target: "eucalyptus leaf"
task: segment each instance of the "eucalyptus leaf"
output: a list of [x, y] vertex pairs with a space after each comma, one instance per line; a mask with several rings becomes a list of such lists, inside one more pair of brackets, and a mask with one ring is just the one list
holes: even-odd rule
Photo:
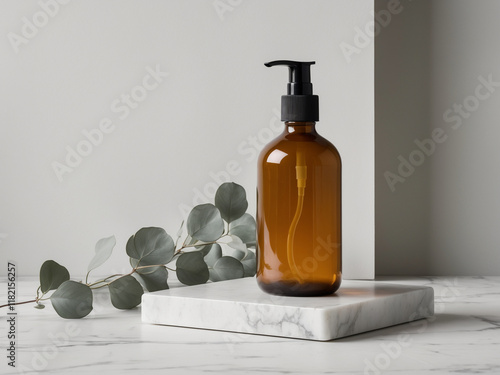
[[195, 250], [196, 249], [204, 256], [205, 256], [211, 251], [213, 244], [209, 244], [207, 245], [195, 246]]
[[40, 303], [38, 303], [33, 307], [39, 309], [44, 309], [45, 307], [46, 306]]
[[218, 189], [215, 196], [215, 205], [220, 211], [222, 218], [229, 223], [241, 217], [246, 211], [248, 207], [245, 190], [242, 186], [232, 182], [228, 182], [222, 184]]
[[95, 256], [91, 261], [88, 266], [88, 272], [98, 267], [104, 263], [111, 256], [113, 249], [116, 244], [116, 240], [115, 236], [105, 238], [101, 239], [96, 243], [95, 250]]
[[223, 246], [223, 255], [232, 257], [240, 261], [245, 258], [245, 252], [225, 246]]
[[139, 262], [139, 261], [140, 260], [136, 259], [130, 257], [129, 259], [130, 265], [133, 267], [131, 268], [136, 268], [138, 266]]
[[229, 234], [238, 236], [247, 246], [254, 246], [256, 242], [256, 221], [250, 214], [246, 213], [241, 217], [229, 224]]
[[198, 250], [193, 252], [188, 252], [180, 255], [176, 263], [176, 269], [177, 277], [182, 284], [189, 285], [193, 285], [202, 284], [208, 281], [209, 277], [209, 273], [207, 265], [204, 260], [203, 256]]
[[223, 256], [214, 264], [213, 268], [210, 273], [210, 280], [214, 281], [218, 281], [234, 279], [241, 278], [244, 276], [244, 269], [242, 263], [238, 260], [230, 256]]
[[188, 217], [187, 222], [187, 230], [189, 235], [194, 239], [208, 242], [217, 240], [222, 235], [224, 228], [224, 224], [219, 211], [213, 204], [202, 204], [193, 208]]
[[241, 260], [244, 270], [244, 277], [251, 277], [255, 275], [256, 273], [256, 257], [254, 252], [252, 251], [248, 251], [247, 254], [244, 259]]
[[126, 247], [126, 253], [132, 258], [140, 261], [136, 264], [140, 266], [146, 265], [167, 264], [172, 260], [175, 249], [175, 245], [173, 239], [166, 233], [164, 229], [155, 227], [140, 228], [140, 230], [128, 240]]
[[238, 236], [234, 235], [230, 235], [231, 241], [227, 243], [227, 245], [234, 249], [236, 249], [244, 252], [246, 256], [246, 254], [247, 248], [245, 244]]
[[64, 282], [69, 280], [70, 276], [68, 270], [63, 266], [52, 260], [48, 260], [43, 263], [41, 267], [39, 276], [40, 280], [40, 289], [44, 294], [50, 290], [56, 289]]
[[126, 275], [115, 280], [109, 284], [109, 288], [111, 301], [114, 307], [118, 309], [131, 309], [135, 307], [141, 303], [141, 298], [144, 292], [143, 288], [137, 280], [133, 277], [129, 275]]
[[248, 250], [246, 255], [243, 260], [243, 261], [247, 260], [256, 259], [256, 253], [254, 251]]
[[209, 280], [213, 282], [216, 282], [221, 281], [223, 280], [219, 277], [217, 272], [212, 268], [210, 268], [209, 271]]
[[226, 253], [239, 260], [242, 260], [246, 256], [248, 251], [246, 245], [236, 236], [232, 235], [230, 236], [231, 240], [231, 241], [226, 244], [229, 248], [228, 250], [226, 247]]
[[63, 318], [72, 319], [82, 318], [88, 315], [92, 310], [93, 296], [90, 287], [84, 284], [69, 280], [62, 283], [54, 293], [50, 297], [51, 302], [57, 314]]
[[192, 245], [199, 241], [198, 240], [192, 237], [188, 234], [185, 240], [185, 244], [188, 245]]
[[218, 259], [222, 257], [222, 249], [220, 245], [218, 244], [214, 244], [208, 247], [210, 247], [210, 248], [206, 255], [204, 256], [204, 260], [208, 267], [213, 267], [213, 266]]
[[183, 220], [176, 234], [177, 238], [180, 238], [182, 234], [183, 230], [184, 222], [184, 220]]
[[168, 277], [168, 273], [167, 269], [163, 266], [153, 267], [139, 270], [137, 276], [143, 281], [146, 288], [150, 293], [155, 291], [169, 289], [167, 281]]

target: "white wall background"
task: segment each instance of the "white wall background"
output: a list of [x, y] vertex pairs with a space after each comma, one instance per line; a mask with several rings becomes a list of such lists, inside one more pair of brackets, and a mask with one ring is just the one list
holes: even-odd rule
[[[481, 275], [500, 275], [500, 200], [498, 196], [500, 189], [499, 167], [500, 161], [499, 128], [500, 87], [493, 88], [486, 99], [474, 99], [480, 76], [500, 83], [500, 50], [498, 46], [500, 2], [493, 0], [477, 2], [462, 0], [436, 0], [432, 1], [405, 2], [406, 9], [391, 21], [376, 40], [376, 150], [376, 268], [378, 274]], [[386, 170], [395, 171], [399, 165], [398, 155], [408, 156], [416, 148], [414, 140], [429, 138], [435, 128], [441, 128], [448, 136], [413, 174], [392, 193], [382, 175]], [[461, 126], [454, 128], [458, 120], [447, 121], [443, 116], [456, 116], [454, 104], [462, 105]], [[386, 1], [376, 1], [377, 11], [386, 6]], [[479, 91], [480, 96], [488, 95], [488, 90], [483, 87]]]
[[[97, 0], [73, 1], [60, 7], [17, 52], [9, 40], [9, 33], [23, 34], [24, 18], [43, 24], [38, 1], [7, 0], [0, 4], [0, 83], [0, 190], [1, 265], [9, 259], [17, 262], [20, 275], [36, 275], [43, 260], [53, 259], [64, 265], [74, 274], [84, 274], [97, 239], [114, 234], [118, 241], [112, 259], [99, 270], [103, 273], [124, 271], [129, 268], [124, 249], [128, 237], [143, 226], [161, 226], [174, 235], [183, 217], [181, 209], [211, 199], [215, 189], [214, 175], [221, 179], [231, 160], [232, 180], [246, 187], [250, 203], [249, 212], [255, 213], [256, 155], [262, 145], [269, 141], [279, 122], [276, 112], [286, 87], [287, 71], [264, 68], [263, 62], [282, 58], [318, 61], [312, 72], [316, 93], [320, 95], [320, 132], [338, 147], [344, 161], [344, 270], [347, 277], [371, 278], [374, 272], [373, 151], [373, 42], [347, 64], [339, 47], [342, 41], [352, 41], [355, 26], [364, 26], [370, 20], [374, 2], [367, 0], [324, 0], [234, 1], [221, 16], [216, 12], [213, 1]], [[112, 131], [60, 181], [53, 170], [52, 162], [66, 163], [67, 147], [74, 149], [86, 138], [82, 132], [97, 128], [108, 118]], [[117, 101], [122, 106], [122, 94], [138, 93], [148, 67], [169, 73], [129, 113], [112, 111], [112, 104]], [[196, 200], [200, 193], [208, 197]]]

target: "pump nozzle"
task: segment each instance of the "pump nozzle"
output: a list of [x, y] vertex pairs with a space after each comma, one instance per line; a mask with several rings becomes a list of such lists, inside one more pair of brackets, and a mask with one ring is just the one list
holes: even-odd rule
[[311, 80], [310, 68], [316, 61], [304, 62], [285, 60], [277, 60], [263, 64], [268, 67], [279, 65], [289, 66], [289, 81], [287, 85], [287, 95], [282, 95], [281, 118], [282, 121], [318, 121], [319, 117], [319, 100], [317, 95], [313, 95], [313, 88]]
[[312, 87], [310, 71], [310, 66], [316, 63], [315, 61], [307, 62], [302, 62], [286, 60], [278, 60], [263, 64], [269, 68], [270, 67], [278, 65], [284, 65], [289, 67], [289, 82], [287, 86], [287, 95], [312, 95]]

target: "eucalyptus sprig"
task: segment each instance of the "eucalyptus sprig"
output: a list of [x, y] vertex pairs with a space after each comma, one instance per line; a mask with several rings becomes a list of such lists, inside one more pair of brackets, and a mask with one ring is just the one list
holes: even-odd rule
[[[64, 318], [83, 318], [93, 310], [93, 290], [108, 287], [112, 305], [118, 309], [131, 309], [140, 304], [144, 290], [151, 292], [168, 289], [168, 279], [169, 271], [175, 272], [179, 281], [186, 285], [204, 284], [208, 281], [219, 281], [254, 276], [256, 271], [255, 245], [256, 241], [256, 223], [254, 218], [246, 212], [248, 205], [244, 188], [237, 183], [223, 183], [217, 190], [214, 204], [207, 203], [194, 207], [177, 232], [175, 242], [164, 229], [157, 227], [144, 227], [129, 238], [125, 248], [132, 268], [128, 274], [115, 274], [93, 281], [89, 281], [90, 273], [108, 260], [116, 244], [115, 236], [100, 239], [96, 244], [94, 257], [89, 263], [84, 281], [73, 281], [65, 267], [52, 260], [48, 260], [43, 263], [40, 270], [40, 283], [34, 300], [15, 303], [20, 304], [32, 302], [36, 303], [35, 308], [44, 309], [43, 301], [50, 300], [57, 314]], [[184, 231], [188, 232], [181, 242]], [[55, 291], [48, 297], [50, 291]]]

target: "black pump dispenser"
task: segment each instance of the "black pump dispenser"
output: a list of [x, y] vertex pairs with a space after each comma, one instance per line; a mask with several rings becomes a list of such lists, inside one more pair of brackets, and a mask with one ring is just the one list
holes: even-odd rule
[[289, 82], [287, 86], [287, 95], [281, 96], [281, 121], [293, 121], [298, 122], [319, 121], [319, 100], [318, 96], [313, 94], [310, 72], [310, 66], [316, 63], [314, 61], [308, 62], [304, 62], [285, 60], [278, 60], [263, 64], [268, 67], [279, 65], [284, 65], [289, 67]]

